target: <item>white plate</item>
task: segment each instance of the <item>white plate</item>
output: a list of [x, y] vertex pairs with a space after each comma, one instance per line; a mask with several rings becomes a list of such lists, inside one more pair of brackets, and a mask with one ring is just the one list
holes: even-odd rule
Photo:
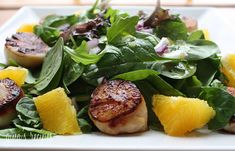
[[[100, 133], [86, 134], [74, 136], [57, 136], [49, 139], [33, 140], [12, 140], [0, 139], [0, 150], [27, 150], [40, 150], [42, 149], [49, 150], [111, 150], [115, 151], [122, 150], [156, 150], [160, 151], [179, 150], [208, 150], [224, 151], [227, 150], [235, 150], [235, 136], [226, 134], [208, 132], [202, 130], [202, 131], [194, 133], [187, 137], [171, 137], [164, 134], [162, 132], [150, 131], [138, 134], [121, 136], [108, 136]], [[191, 16], [198, 19], [200, 28], [209, 30], [211, 37], [219, 46], [223, 53], [227, 53], [233, 49], [234, 49], [233, 43], [234, 43], [232, 36], [235, 35], [233, 30], [219, 14], [217, 10], [213, 8], [169, 8], [174, 12], [182, 14], [186, 16]], [[51, 14], [70, 14], [80, 10], [84, 10], [89, 7], [83, 6], [81, 7], [25, 7], [19, 10], [14, 17], [9, 20], [0, 30], [0, 62], [5, 62], [3, 51], [5, 40], [5, 38], [11, 36], [21, 24], [26, 23], [38, 22], [42, 17]], [[117, 7], [135, 14], [139, 10], [143, 10], [149, 12], [154, 9], [151, 7], [122, 7]]]

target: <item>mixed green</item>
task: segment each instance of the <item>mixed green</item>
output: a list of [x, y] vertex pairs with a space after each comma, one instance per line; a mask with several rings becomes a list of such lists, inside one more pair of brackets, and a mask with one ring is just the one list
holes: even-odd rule
[[62, 16], [56, 15], [50, 15], [44, 18], [40, 23], [34, 27], [34, 33], [42, 39], [51, 48], [45, 57], [42, 67], [35, 69], [29, 69], [30, 75], [23, 87], [24, 91], [27, 96], [20, 100], [16, 107], [18, 117], [13, 122], [13, 128], [0, 130], [0, 137], [5, 138], [12, 136], [15, 138], [31, 138], [35, 133], [39, 138], [55, 136], [55, 134], [42, 129], [42, 125], [34, 104], [32, 98], [45, 93], [59, 87], [63, 87], [66, 91], [67, 95], [76, 101], [77, 106], [79, 106], [77, 119], [83, 133], [89, 133], [97, 130], [88, 115], [88, 107], [92, 92], [101, 81], [111, 79], [119, 79], [128, 80], [134, 82], [140, 90], [146, 101], [148, 109], [148, 122], [150, 129], [157, 130], [162, 130], [162, 126], [156, 116], [151, 109], [152, 95], [158, 93], [169, 96], [183, 96], [200, 98], [206, 100], [211, 107], [216, 111], [216, 115], [208, 124], [208, 129], [215, 131], [222, 129], [226, 126], [235, 112], [235, 97], [228, 93], [226, 87], [223, 83], [226, 80], [220, 71], [220, 51], [217, 45], [213, 42], [206, 39], [202, 30], [195, 30], [190, 33], [180, 15], [169, 14], [168, 10], [161, 9], [156, 12], [160, 14], [153, 20], [154, 24], [148, 24], [144, 21], [148, 18], [144, 14], [133, 16], [125, 12], [101, 5], [97, 2], [93, 7], [84, 13], [77, 15]]

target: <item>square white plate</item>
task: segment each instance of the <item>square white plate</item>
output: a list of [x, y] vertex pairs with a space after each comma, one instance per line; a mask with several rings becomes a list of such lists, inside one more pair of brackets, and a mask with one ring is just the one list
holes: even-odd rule
[[[139, 134], [119, 136], [110, 136], [99, 133], [86, 134], [74, 136], [57, 136], [49, 139], [31, 140], [14, 140], [0, 139], [0, 150], [53, 150], [110, 150], [114, 151], [123, 150], [136, 150], [140, 151], [153, 150], [163, 151], [176, 150], [202, 150], [200, 151], [209, 150], [223, 151], [228, 150], [235, 150], [235, 135], [208, 132], [203, 130], [199, 132], [196, 132], [187, 137], [174, 137], [168, 136], [161, 132], [151, 131]], [[226, 24], [226, 17], [221, 17], [216, 9], [212, 8], [174, 8], [170, 8], [174, 13], [178, 13], [186, 16], [190, 16], [198, 19], [199, 24], [199, 28], [206, 29], [209, 31], [211, 39], [217, 43], [223, 53], [229, 53], [234, 49], [233, 42], [234, 44], [233, 36], [235, 35], [232, 27], [228, 24]], [[3, 51], [6, 37], [10, 37], [21, 24], [38, 22], [41, 18], [49, 14], [59, 14], [63, 15], [67, 14], [71, 14], [79, 10], [84, 10], [90, 7], [82, 6], [80, 7], [25, 7], [19, 10], [14, 17], [11, 18], [0, 30], [0, 62], [5, 62]], [[124, 10], [134, 14], [139, 10], [143, 10], [149, 13], [153, 10], [153, 7], [139, 7], [131, 6], [125, 7], [115, 7]]]

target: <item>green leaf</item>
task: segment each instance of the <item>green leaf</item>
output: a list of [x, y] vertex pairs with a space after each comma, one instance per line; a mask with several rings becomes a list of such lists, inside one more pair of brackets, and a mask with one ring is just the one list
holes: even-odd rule
[[176, 18], [174, 19], [170, 19], [162, 21], [161, 21], [159, 25], [157, 26], [155, 31], [158, 37], [163, 38], [161, 37], [166, 37], [170, 38], [170, 39], [175, 41], [178, 40], [186, 40], [187, 38], [187, 30], [186, 25], [182, 22], [180, 18]]
[[71, 59], [70, 55], [66, 54], [65, 54], [64, 58], [64, 62], [63, 77], [63, 81], [66, 86], [70, 85], [71, 84], [77, 80], [81, 75], [83, 73], [84, 67], [82, 64], [77, 63], [73, 60]]
[[111, 24], [113, 24], [117, 19], [117, 18], [121, 17], [124, 18], [129, 16], [129, 14], [123, 11], [116, 9], [109, 8], [105, 14], [104, 16], [106, 19], [109, 18]]
[[26, 97], [24, 97], [17, 103], [16, 108], [16, 112], [17, 110], [19, 120], [21, 121], [23, 125], [30, 127], [38, 128], [42, 128], [42, 124], [39, 116], [34, 103], [33, 99]]
[[66, 46], [64, 47], [66, 52], [67, 52], [76, 63], [80, 63], [86, 65], [93, 64], [97, 63], [100, 59], [101, 58], [103, 57], [104, 53], [100, 52], [102, 53], [96, 54], [89, 54], [89, 52], [86, 41], [82, 41], [81, 45], [76, 49], [75, 50], [70, 48]]
[[114, 44], [118, 42], [121, 38], [122, 36], [126, 35], [130, 35], [134, 34], [136, 30], [135, 31], [135, 26], [139, 20], [139, 17], [137, 16], [133, 16], [129, 17], [130, 16], [123, 18], [124, 17], [120, 17], [117, 19], [115, 21], [108, 30], [107, 33], [107, 37], [109, 45], [110, 44]]
[[86, 16], [90, 19], [91, 19], [95, 18], [98, 12], [100, 12], [100, 8], [99, 10], [98, 5], [100, 1], [101, 0], [96, 0], [95, 2], [90, 9], [86, 12], [85, 16]]
[[161, 76], [155, 75], [151, 75], [153, 76], [149, 76], [147, 79], [147, 82], [148, 80], [150, 84], [161, 94], [169, 96], [184, 96], [184, 94], [178, 90], [176, 89], [160, 77]]
[[27, 135], [28, 133], [30, 134], [27, 138], [39, 139], [42, 138], [47, 138], [55, 136], [55, 133], [53, 133], [49, 131], [42, 129], [37, 129], [29, 127], [24, 126], [20, 125], [22, 124], [20, 120], [19, 119], [15, 119], [14, 121], [13, 119], [13, 123], [16, 127], [17, 128], [21, 130]]
[[201, 81], [203, 86], [209, 86], [214, 79], [217, 72], [218, 73], [219, 71], [219, 65], [220, 60], [218, 57], [217, 63], [213, 62], [216, 61], [211, 58], [205, 58], [207, 59], [199, 60], [197, 63], [197, 70], [195, 74], [200, 81]]
[[137, 86], [139, 90], [140, 88], [141, 93], [143, 96], [145, 100], [147, 108], [148, 108], [148, 124], [150, 128], [151, 129], [159, 131], [163, 131], [163, 127], [160, 122], [156, 115], [155, 114], [152, 109], [152, 96], [158, 92], [159, 91], [155, 89], [154, 86], [151, 85], [150, 82], [143, 80], [139, 81], [136, 81], [135, 83]]
[[114, 46], [108, 45], [106, 47], [103, 51], [108, 50], [113, 53], [106, 53], [99, 62], [95, 65], [91, 65], [86, 68], [85, 69], [82, 77], [89, 83], [96, 85], [99, 78], [104, 77], [108, 79], [120, 74], [136, 70], [140, 70], [149, 69], [154, 70], [165, 76], [175, 79], [183, 79], [192, 76], [196, 71], [196, 64], [192, 63], [185, 62], [177, 60], [168, 60], [160, 58], [156, 55], [154, 48], [158, 41], [153, 35], [147, 34], [136, 33], [136, 37], [130, 36], [123, 37], [123, 42], [119, 44], [118, 48]]
[[91, 133], [92, 131], [92, 127], [90, 123], [88, 122], [86, 122], [88, 121], [82, 118], [78, 118], [79, 125], [81, 129], [82, 132], [85, 133]]
[[205, 39], [204, 34], [202, 30], [198, 30], [193, 32], [188, 36], [187, 40], [189, 41], [192, 41], [201, 39]]
[[28, 138], [28, 133], [24, 133], [26, 132], [22, 130], [17, 128], [8, 128], [10, 129], [6, 129], [0, 130], [0, 138], [5, 139], [24, 139]]
[[192, 61], [197, 60], [201, 60], [207, 58], [216, 54], [219, 52], [219, 48], [218, 47], [214, 42], [206, 40], [195, 40], [193, 41], [186, 42], [184, 41], [178, 41], [174, 44], [168, 47], [169, 52], [163, 54], [162, 58], [175, 59], [184, 59]]
[[43, 26], [50, 27], [54, 27], [56, 28], [66, 24], [70, 25], [70, 26], [74, 24], [78, 21], [78, 19], [76, 15], [63, 16], [55, 15], [49, 15], [44, 18], [42, 23], [40, 24]]
[[56, 43], [59, 38], [60, 34], [60, 31], [58, 29], [51, 27], [44, 26], [40, 25], [36, 25], [34, 28], [34, 33], [41, 38], [44, 42], [50, 46], [52, 46]]
[[228, 123], [230, 119], [235, 113], [235, 97], [231, 95], [225, 90], [220, 88], [212, 87], [205, 87], [203, 88], [203, 92], [200, 96], [200, 98], [206, 100], [211, 107], [216, 111], [216, 115], [215, 116], [208, 124], [208, 128], [211, 130], [218, 130], [224, 128], [227, 123], [228, 125]]
[[92, 131], [92, 126], [91, 122], [92, 123], [89, 117], [88, 112], [88, 105], [87, 105], [81, 109], [78, 113], [77, 115], [78, 119], [79, 125], [83, 133], [91, 133]]
[[64, 39], [60, 38], [55, 45], [51, 49], [47, 54], [44, 59], [44, 60], [41, 71], [40, 76], [37, 82], [36, 83], [35, 87], [38, 91], [45, 92], [49, 91], [57, 87], [59, 83], [61, 78], [61, 74], [63, 65], [63, 40]]
[[55, 134], [51, 132], [44, 130], [40, 130], [32, 128], [26, 127], [25, 127], [18, 125], [15, 123], [15, 124], [17, 128], [12, 128], [0, 130], [0, 138], [5, 139], [40, 139], [49, 138], [55, 136]]
[[137, 70], [124, 73], [114, 76], [112, 79], [123, 79], [129, 81], [135, 81], [145, 79], [151, 75], [158, 75], [159, 73], [153, 70], [150, 70], [147, 69], [143, 70]]

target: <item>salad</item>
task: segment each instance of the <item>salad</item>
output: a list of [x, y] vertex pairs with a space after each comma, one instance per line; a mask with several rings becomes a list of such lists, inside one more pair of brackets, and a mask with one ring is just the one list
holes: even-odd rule
[[111, 8], [106, 1], [97, 1], [89, 10], [66, 16], [52, 14], [41, 19], [39, 23], [33, 24], [22, 24], [15, 34], [7, 36], [4, 51], [8, 63], [1, 63], [0, 78], [0, 138], [25, 139], [46, 138], [58, 135], [81, 135], [85, 133], [100, 132], [110, 135], [129, 134], [151, 130], [161, 131], [172, 136], [186, 136], [191, 132], [201, 128], [205, 128], [211, 131], [219, 132], [224, 131], [234, 133], [235, 95], [235, 54], [229, 54], [225, 56], [221, 56], [219, 47], [210, 38], [207, 30], [198, 29], [196, 20], [188, 16], [182, 16], [178, 14], [171, 14], [169, 10], [160, 7], [160, 0], [152, 14], [148, 15], [141, 11], [134, 16], [120, 10]]

